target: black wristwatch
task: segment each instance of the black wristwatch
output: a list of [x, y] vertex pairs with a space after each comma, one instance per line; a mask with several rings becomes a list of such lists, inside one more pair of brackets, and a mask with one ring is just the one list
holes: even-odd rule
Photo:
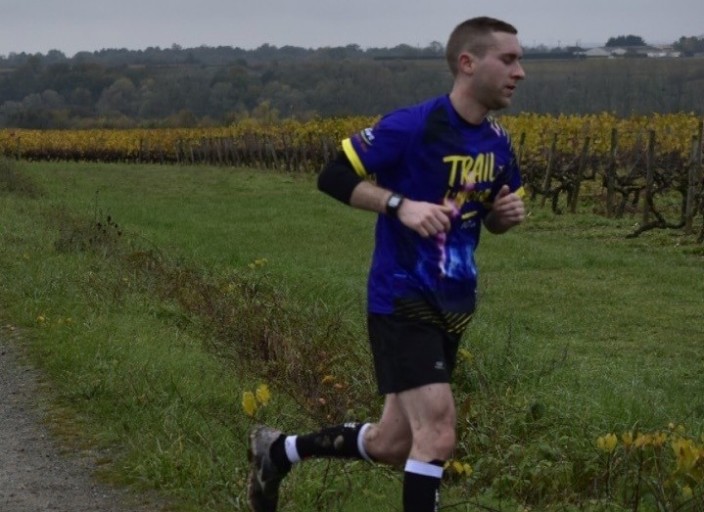
[[398, 211], [400, 207], [404, 200], [404, 196], [398, 193], [392, 193], [386, 202], [386, 206], [385, 210], [387, 215], [396, 218], [398, 215]]

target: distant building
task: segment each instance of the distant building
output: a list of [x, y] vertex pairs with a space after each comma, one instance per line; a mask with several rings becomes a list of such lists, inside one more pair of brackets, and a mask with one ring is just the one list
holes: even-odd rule
[[579, 52], [579, 55], [589, 58], [610, 58], [633, 57], [666, 58], [681, 57], [681, 52], [676, 51], [671, 45], [658, 47], [646, 45], [647, 46], [611, 47], [598, 47]]
[[597, 48], [592, 48], [578, 53], [588, 58], [609, 58], [613, 57], [612, 53], [609, 49], [601, 47], [595, 47]]
[[675, 50], [672, 45], [662, 45], [656, 47], [653, 52], [649, 52], [648, 55], [650, 57], [655, 57], [674, 58], [682, 56], [682, 52]]

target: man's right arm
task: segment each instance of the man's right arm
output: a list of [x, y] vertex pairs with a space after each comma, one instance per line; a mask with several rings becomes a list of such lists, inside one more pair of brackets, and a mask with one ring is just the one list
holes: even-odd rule
[[386, 204], [392, 192], [383, 188], [369, 181], [364, 179], [356, 173], [351, 163], [345, 153], [341, 151], [336, 158], [327, 164], [318, 176], [318, 189], [338, 200], [355, 208], [380, 213], [386, 213]]
[[[345, 154], [341, 151], [336, 158], [325, 166], [318, 177], [318, 189], [338, 200], [353, 207], [382, 214], [386, 213], [386, 204], [392, 192], [365, 180], [355, 172], [354, 168]], [[453, 213], [453, 208], [445, 203], [441, 205], [404, 199], [398, 212], [398, 218], [405, 225], [424, 237], [432, 236], [450, 229], [450, 217]]]

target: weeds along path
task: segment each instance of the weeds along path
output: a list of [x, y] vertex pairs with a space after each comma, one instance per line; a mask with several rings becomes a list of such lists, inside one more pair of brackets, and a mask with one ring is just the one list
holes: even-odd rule
[[24, 363], [18, 352], [18, 346], [12, 338], [15, 334], [4, 326], [0, 330], [0, 512], [155, 512], [162, 509], [159, 505], [145, 503], [143, 499], [138, 500], [128, 494], [102, 484], [92, 477], [94, 462], [87, 455], [76, 456], [65, 452], [52, 437], [42, 421], [42, 410], [38, 396], [38, 371]]

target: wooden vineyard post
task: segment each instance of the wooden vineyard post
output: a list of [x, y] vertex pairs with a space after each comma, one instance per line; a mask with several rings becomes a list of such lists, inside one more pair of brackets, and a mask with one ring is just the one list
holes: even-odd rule
[[576, 213], [580, 190], [586, 164], [590, 143], [590, 137], [587, 136], [584, 142], [576, 175], [570, 205], [570, 213]]
[[557, 134], [554, 134], [553, 137], [548, 157], [546, 172], [542, 187], [543, 198], [541, 202], [541, 206], [545, 206], [550, 187], [552, 177], [552, 173], [554, 156], [556, 150], [557, 138]]
[[241, 158], [239, 144], [239, 139], [233, 136], [231, 138], [232, 152], [233, 166], [239, 166], [242, 160]]
[[519, 139], [518, 147], [516, 153], [516, 158], [518, 167], [520, 168], [525, 147], [525, 142], [526, 136], [525, 132], [521, 132]]
[[286, 172], [292, 172], [293, 168], [293, 151], [292, 144], [289, 144], [289, 138], [287, 134], [283, 134], [282, 137], [283, 154], [284, 162], [284, 168]]
[[243, 152], [244, 160], [243, 165], [250, 166], [255, 166], [256, 156], [256, 148], [255, 144], [253, 140], [254, 136], [249, 134], [243, 136], [244, 147]]
[[178, 139], [177, 141], [176, 148], [177, 146], [176, 153], [176, 162], [177, 164], [181, 164], [182, 160], [181, 161], [183, 153], [184, 155], [184, 149], [183, 151], [184, 144], [183, 139]]
[[334, 157], [334, 151], [327, 137], [321, 136], [320, 141], [322, 148], [323, 162], [317, 167], [321, 168], [329, 163]]
[[203, 149], [201, 155], [202, 153], [202, 161], [210, 165], [213, 163], [212, 158], [213, 151], [212, 150], [212, 138], [205, 136], [202, 140], [202, 145]]
[[606, 171], [606, 180], [607, 190], [606, 203], [607, 201], [606, 209], [607, 217], [610, 218], [614, 216], [614, 198], [616, 182], [616, 175], [617, 171], [616, 166], [616, 162], [618, 142], [618, 135], [617, 128], [613, 127], [611, 133], [611, 146], [609, 162]]
[[257, 135], [256, 138], [256, 147], [257, 157], [259, 164], [262, 168], [268, 168], [266, 157], [265, 146], [265, 141], [263, 135]]
[[267, 137], [265, 141], [265, 149], [267, 153], [267, 160], [271, 162], [271, 168], [275, 169], [279, 169], [279, 165], [274, 142], [273, 140]]
[[646, 158], [646, 178], [645, 195], [642, 216], [642, 224], [643, 226], [647, 225], [650, 219], [650, 209], [652, 204], [653, 198], [654, 174], [654, 158], [655, 136], [655, 131], [651, 129], [649, 132], [648, 144]]
[[[704, 215], [704, 168], [702, 160], [702, 155], [704, 140], [704, 121], [700, 120], [698, 124], [698, 133], [693, 137], [692, 160], [688, 176], [689, 180], [688, 186], [686, 226], [685, 230], [689, 235], [693, 230], [693, 222], [698, 210]], [[704, 217], [702, 227], [698, 238], [698, 242], [704, 241]]]
[[685, 209], [685, 226], [684, 228], [685, 234], [691, 234], [693, 230], [693, 222], [695, 214], [695, 206], [697, 181], [699, 168], [698, 162], [697, 160], [698, 146], [700, 146], [700, 140], [696, 135], [692, 135], [692, 148], [690, 164], [688, 174], [688, 182]]
[[213, 140], [213, 144], [215, 148], [215, 155], [217, 159], [217, 164], [219, 165], [223, 165], [223, 155], [222, 138], [216, 138]]

